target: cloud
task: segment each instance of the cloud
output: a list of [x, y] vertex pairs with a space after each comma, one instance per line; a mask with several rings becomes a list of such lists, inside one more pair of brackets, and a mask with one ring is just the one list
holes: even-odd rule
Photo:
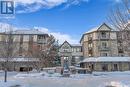
[[44, 8], [45, 9], [49, 9], [53, 8], [62, 4], [65, 4], [65, 7], [67, 5], [71, 6], [69, 5], [76, 5], [80, 3], [81, 2], [88, 2], [88, 0], [12, 0], [15, 1], [16, 13], [27, 13], [39, 11], [39, 10]]
[[[59, 43], [62, 44], [65, 40], [72, 44], [78, 44], [79, 42], [79, 40], [78, 39], [74, 39], [74, 38], [70, 36], [72, 35], [62, 33], [60, 32], [53, 32], [50, 30], [46, 28], [42, 27], [34, 27], [34, 29], [38, 29], [38, 30], [43, 32], [49, 34], [53, 35], [58, 41], [59, 39]], [[0, 22], [0, 32], [5, 32], [10, 30], [11, 29], [16, 30], [20, 29], [24, 29], [29, 30], [29, 28], [22, 28], [16, 27], [6, 23]]]
[[53, 35], [58, 41], [59, 39], [59, 43], [62, 44], [65, 40], [72, 44], [78, 44], [79, 42], [79, 40], [72, 38], [71, 35], [67, 34], [64, 34], [60, 32], [52, 32], [48, 29], [43, 27], [34, 27], [34, 28], [46, 33]]

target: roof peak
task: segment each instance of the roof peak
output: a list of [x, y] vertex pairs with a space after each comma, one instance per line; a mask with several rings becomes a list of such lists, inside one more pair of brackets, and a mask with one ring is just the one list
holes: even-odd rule
[[103, 23], [99, 26], [92, 28], [84, 34], [89, 33], [91, 33], [97, 31], [99, 30], [97, 29], [99, 29], [104, 25], [109, 28], [112, 29], [110, 26], [108, 26], [105, 22]]

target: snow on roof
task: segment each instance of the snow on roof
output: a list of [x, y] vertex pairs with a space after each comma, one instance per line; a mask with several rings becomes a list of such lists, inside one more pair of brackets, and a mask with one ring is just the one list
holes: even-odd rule
[[49, 70], [56, 69], [56, 67], [46, 67], [48, 68], [43, 68], [43, 70]]
[[90, 33], [98, 30], [99, 27], [95, 27], [93, 28], [86, 32], [86, 33]]
[[80, 44], [71, 44], [71, 46], [83, 46]]
[[130, 62], [130, 57], [92, 57], [90, 58], [85, 58], [82, 62], [82, 63], [85, 62]]
[[[39, 61], [39, 59], [37, 58], [13, 58], [7, 60], [11, 61], [21, 62], [32, 61]], [[7, 59], [8, 58], [0, 58], [0, 61], [6, 61]]]
[[35, 29], [31, 30], [17, 30], [12, 33], [14, 34], [46, 34], [46, 33], [39, 31]]

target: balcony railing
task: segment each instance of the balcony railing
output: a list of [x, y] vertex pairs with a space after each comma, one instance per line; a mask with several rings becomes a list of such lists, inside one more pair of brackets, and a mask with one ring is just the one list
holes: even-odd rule
[[99, 47], [99, 50], [102, 51], [109, 51], [111, 49], [108, 47]]
[[92, 37], [88, 37], [88, 41], [92, 41]]
[[88, 47], [88, 50], [92, 50], [92, 47]]
[[38, 39], [37, 42], [37, 43], [44, 44], [46, 43], [46, 41], [42, 39]]
[[103, 39], [110, 39], [110, 37], [108, 36], [101, 36], [98, 38]]

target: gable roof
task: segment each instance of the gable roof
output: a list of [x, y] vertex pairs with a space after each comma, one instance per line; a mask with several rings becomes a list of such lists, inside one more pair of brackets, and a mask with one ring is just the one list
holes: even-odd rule
[[101, 27], [105, 25], [107, 27], [111, 30], [113, 29], [110, 27], [105, 23], [103, 23], [103, 24], [97, 27], [93, 28], [85, 33], [91, 33], [95, 31], [98, 31]]
[[61, 48], [66, 42], [71, 48], [71, 44], [67, 41], [64, 41], [63, 44], [60, 44], [62, 45], [58, 48]]
[[97, 27], [95, 27], [83, 34], [80, 40], [80, 44], [82, 40], [84, 36], [84, 35], [97, 31], [103, 26], [105, 25], [107, 27], [111, 30], [114, 30], [112, 28], [105, 23], [103, 23], [103, 24]]
[[83, 45], [79, 44], [71, 44], [71, 46], [76, 47], [81, 47]]

